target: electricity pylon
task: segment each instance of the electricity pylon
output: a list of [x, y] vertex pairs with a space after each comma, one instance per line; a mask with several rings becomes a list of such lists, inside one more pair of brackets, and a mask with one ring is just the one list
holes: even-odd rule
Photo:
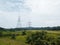
[[21, 28], [21, 18], [22, 17], [18, 16], [17, 27], [17, 28]]

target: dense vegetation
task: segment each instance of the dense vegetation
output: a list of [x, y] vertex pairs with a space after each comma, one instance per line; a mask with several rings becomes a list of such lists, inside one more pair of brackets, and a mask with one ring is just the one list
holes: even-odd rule
[[48, 35], [48, 33], [44, 31], [40, 32], [38, 32], [34, 33], [27, 37], [27, 43], [31, 45], [60, 45], [60, 35], [57, 37], [55, 37]]
[[41, 30], [43, 29], [39, 30], [29, 30], [23, 29], [25, 30], [17, 29], [8, 29], [0, 28], [0, 45], [60, 45], [60, 31], [58, 30], [59, 31], [53, 30]]

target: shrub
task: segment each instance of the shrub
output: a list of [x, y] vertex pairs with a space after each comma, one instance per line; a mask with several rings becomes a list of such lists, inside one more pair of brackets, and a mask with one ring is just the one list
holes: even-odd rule
[[47, 36], [48, 33], [44, 31], [40, 32], [32, 33], [31, 35], [27, 37], [26, 42], [27, 43], [31, 45], [60, 45], [60, 36], [56, 38], [54, 36], [48, 35]]
[[0, 37], [4, 36], [3, 35], [2, 31], [0, 31]]
[[16, 39], [16, 35], [14, 34], [12, 34], [11, 39]]
[[44, 39], [46, 39], [46, 34], [48, 33], [43, 31], [41, 32], [37, 32], [33, 34], [30, 35], [32, 36], [28, 36], [26, 40], [26, 43], [33, 45], [46, 45], [47, 44], [48, 45], [48, 43], [45, 42], [48, 42]]
[[26, 30], [22, 31], [22, 35], [26, 35], [26, 31], [24, 31]]

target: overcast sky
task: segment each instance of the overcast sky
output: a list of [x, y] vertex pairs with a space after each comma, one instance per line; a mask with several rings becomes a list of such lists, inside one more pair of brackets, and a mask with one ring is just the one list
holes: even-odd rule
[[31, 22], [31, 26], [34, 27], [39, 27], [52, 26], [60, 26], [60, 0], [0, 0], [0, 27], [9, 28], [13, 28], [17, 26], [18, 20], [18, 16], [20, 15], [21, 22], [20, 22], [22, 27], [24, 27], [28, 26], [28, 22]]

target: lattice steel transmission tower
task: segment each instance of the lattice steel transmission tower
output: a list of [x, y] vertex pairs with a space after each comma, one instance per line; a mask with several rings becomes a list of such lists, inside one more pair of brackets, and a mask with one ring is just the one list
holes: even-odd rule
[[[21, 15], [20, 14], [23, 13], [29, 12], [30, 10], [29, 6], [26, 6], [25, 4], [26, 0], [18, 0], [18, 5], [17, 3], [16, 7], [18, 10], [17, 9], [18, 13], [19, 13], [18, 16], [19, 14], [18, 19], [16, 28], [21, 28], [22, 27], [21, 22]], [[29, 25], [30, 25], [30, 24], [29, 23]]]
[[18, 16], [17, 24], [17, 28], [21, 28], [21, 18], [22, 17]]
[[29, 30], [31, 30], [32, 26], [31, 21], [30, 22], [29, 20], [28, 25]]
[[31, 22], [29, 20], [28, 25], [28, 27], [31, 28]]
[[16, 5], [18, 10], [18, 15], [17, 24], [16, 28], [21, 28], [21, 17], [20, 13], [21, 11], [24, 7], [23, 8], [24, 4], [24, 1], [26, 0], [18, 0], [18, 4]]

